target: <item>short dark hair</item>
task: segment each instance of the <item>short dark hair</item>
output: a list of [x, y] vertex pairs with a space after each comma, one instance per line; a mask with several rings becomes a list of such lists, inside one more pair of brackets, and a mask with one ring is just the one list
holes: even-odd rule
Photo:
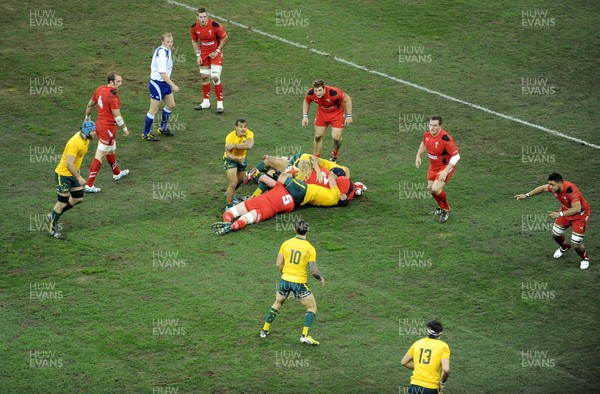
[[322, 87], [324, 88], [325, 86], [325, 81], [323, 80], [315, 80], [312, 85], [314, 89], [315, 88]]
[[198, 14], [201, 13], [207, 13], [207, 11], [205, 7], [202, 7], [198, 8], [197, 12]]
[[441, 335], [443, 330], [442, 323], [438, 320], [432, 320], [427, 323], [427, 333], [429, 338], [437, 338]]
[[309, 225], [307, 221], [305, 219], [301, 218], [296, 222], [295, 228], [295, 232], [299, 235], [306, 235], [309, 229]]
[[554, 172], [550, 174], [548, 178], [548, 181], [560, 182], [564, 182], [563, 178], [559, 173], [555, 172]]
[[247, 123], [245, 119], [241, 118], [238, 118], [236, 121], [235, 126], [238, 126], [240, 122], [241, 123]]
[[431, 116], [430, 120], [438, 120], [439, 122], [440, 127], [442, 124], [442, 117], [438, 115], [435, 115]]
[[109, 83], [114, 82], [116, 78], [119, 74], [117, 74], [114, 70], [107, 75], [107, 83]]

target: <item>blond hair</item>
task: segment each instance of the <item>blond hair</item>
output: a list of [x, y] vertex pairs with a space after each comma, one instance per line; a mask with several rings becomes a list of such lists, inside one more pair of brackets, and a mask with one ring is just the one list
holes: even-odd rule
[[311, 174], [313, 170], [311, 162], [308, 160], [299, 160], [297, 164], [298, 172], [296, 178], [303, 181], [307, 179]]

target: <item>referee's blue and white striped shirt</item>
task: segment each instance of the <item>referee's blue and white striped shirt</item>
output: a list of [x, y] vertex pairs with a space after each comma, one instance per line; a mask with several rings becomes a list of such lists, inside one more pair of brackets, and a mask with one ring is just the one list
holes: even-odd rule
[[154, 53], [151, 65], [151, 74], [150, 78], [153, 80], [164, 82], [163, 78], [161, 77], [160, 73], [166, 73], [170, 77], [172, 72], [173, 66], [172, 52], [167, 49], [162, 45], [156, 49]]

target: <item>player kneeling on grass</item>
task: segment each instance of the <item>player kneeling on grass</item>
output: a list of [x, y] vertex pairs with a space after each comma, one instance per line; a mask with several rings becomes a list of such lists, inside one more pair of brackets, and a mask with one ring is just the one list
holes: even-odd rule
[[88, 150], [90, 140], [96, 136], [96, 126], [94, 122], [90, 120], [83, 121], [80, 131], [75, 134], [67, 143], [62, 155], [61, 160], [55, 170], [55, 179], [57, 194], [57, 201], [52, 212], [47, 215], [50, 225], [49, 232], [52, 237], [59, 239], [65, 238], [60, 231], [58, 219], [66, 212], [82, 201], [84, 196], [84, 187], [86, 180], [80, 175], [79, 171], [84, 157]]
[[576, 185], [570, 182], [564, 180], [560, 174], [555, 172], [549, 175], [547, 184], [540, 186], [525, 194], [519, 194], [514, 197], [518, 200], [523, 200], [543, 192], [551, 192], [561, 203], [561, 207], [559, 211], [548, 211], [548, 215], [555, 220], [552, 231], [553, 238], [560, 246], [554, 254], [554, 258], [561, 258], [571, 246], [566, 242], [564, 234], [568, 227], [572, 227], [572, 232], [571, 239], [573, 247], [580, 257], [580, 269], [587, 269], [589, 266], [589, 258], [583, 242], [590, 214], [590, 206]]
[[268, 312], [265, 321], [260, 337], [265, 338], [269, 335], [271, 325], [288, 297], [292, 295], [300, 300], [307, 310], [304, 321], [300, 342], [319, 346], [319, 342], [309, 335], [309, 331], [316, 317], [317, 307], [315, 297], [307, 286], [307, 266], [312, 275], [316, 279], [324, 286], [326, 281], [319, 272], [316, 260], [316, 250], [306, 239], [309, 228], [308, 222], [300, 218], [295, 225], [296, 236], [286, 241], [281, 245], [276, 262], [276, 266], [282, 275], [277, 287], [276, 300]]

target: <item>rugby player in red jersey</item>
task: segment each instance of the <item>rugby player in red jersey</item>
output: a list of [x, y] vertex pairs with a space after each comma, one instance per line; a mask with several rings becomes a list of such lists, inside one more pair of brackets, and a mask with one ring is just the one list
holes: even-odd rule
[[104, 156], [110, 165], [113, 173], [113, 180], [119, 180], [128, 174], [130, 170], [120, 170], [117, 164], [116, 149], [117, 125], [122, 128], [124, 136], [128, 136], [129, 132], [120, 111], [120, 98], [117, 91], [122, 85], [122, 76], [112, 71], [107, 77], [107, 85], [102, 85], [96, 89], [88, 103], [85, 113], [85, 120], [90, 120], [92, 108], [97, 105], [98, 115], [96, 121], [96, 131], [98, 139], [98, 145], [95, 157], [92, 162], [87, 183], [84, 190], [89, 193], [99, 192], [101, 189], [94, 186], [94, 182], [101, 167]]
[[[237, 231], [243, 229], [246, 225], [263, 221], [272, 217], [279, 213], [290, 213], [295, 207], [294, 199], [283, 185], [265, 176], [265, 182], [269, 182], [271, 189], [255, 197], [251, 198], [236, 205], [226, 211], [223, 215], [223, 221], [214, 223], [210, 226], [216, 231], [212, 232], [216, 235], [222, 235], [232, 231]], [[239, 217], [235, 222], [232, 221]]]
[[324, 80], [316, 80], [308, 91], [303, 101], [303, 112], [302, 127], [308, 126], [308, 112], [311, 102], [317, 103], [317, 112], [314, 124], [315, 135], [313, 144], [314, 148], [313, 155], [320, 157], [323, 143], [322, 140], [328, 125], [331, 125], [333, 145], [330, 161], [337, 161], [338, 152], [342, 142], [343, 127], [349, 127], [352, 123], [352, 102], [351, 97], [340, 89], [335, 87], [326, 86]]
[[428, 183], [428, 189], [438, 204], [438, 208], [430, 213], [439, 216], [438, 223], [445, 223], [449, 217], [450, 207], [443, 187], [450, 181], [460, 157], [459, 153], [453, 138], [442, 128], [442, 117], [435, 115], [430, 118], [429, 127], [429, 131], [425, 132], [417, 152], [415, 164], [418, 170], [422, 163], [421, 156], [426, 150], [430, 161], [427, 177]]
[[223, 48], [228, 39], [227, 33], [221, 24], [209, 18], [208, 13], [204, 7], [197, 10], [197, 21], [192, 25], [190, 30], [192, 45], [196, 55], [201, 77], [203, 96], [203, 102], [194, 108], [197, 110], [205, 110], [210, 108], [210, 84], [212, 80], [217, 98], [217, 113], [224, 113], [223, 96], [223, 86], [221, 80]]
[[555, 220], [552, 231], [553, 238], [560, 246], [554, 254], [554, 258], [561, 258], [571, 246], [566, 242], [564, 234], [568, 227], [572, 227], [572, 232], [571, 239], [573, 247], [580, 257], [580, 269], [587, 269], [589, 266], [589, 258], [585, 247], [583, 241], [589, 218], [591, 212], [590, 207], [577, 186], [570, 182], [564, 180], [560, 174], [554, 172], [548, 176], [548, 183], [540, 186], [525, 194], [519, 194], [514, 197], [518, 200], [523, 200], [532, 196], [545, 192], [551, 192], [561, 204], [560, 211], [548, 211], [548, 215]]

